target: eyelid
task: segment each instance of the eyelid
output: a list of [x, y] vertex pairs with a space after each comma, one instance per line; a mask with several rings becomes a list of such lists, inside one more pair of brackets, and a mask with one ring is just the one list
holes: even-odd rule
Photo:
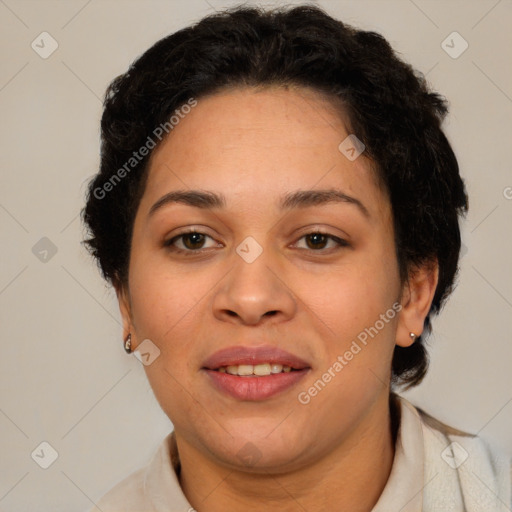
[[166, 241], [167, 242], [171, 240], [180, 236], [192, 233], [202, 234], [211, 238], [215, 237], [209, 233], [210, 229], [208, 227], [200, 225], [191, 225], [182, 228], [178, 228], [171, 231], [172, 235], [165, 235]]
[[296, 240], [307, 235], [317, 233], [344, 241], [350, 243], [351, 238], [350, 235], [339, 228], [329, 226], [325, 226], [312, 224], [301, 228], [294, 231], [291, 236]]
[[[298, 231], [302, 231], [301, 235], [296, 234], [295, 241], [291, 245], [292, 247], [297, 245], [299, 241], [310, 235], [319, 234], [324, 236], [330, 240], [336, 243], [337, 247], [315, 249], [307, 248], [297, 248], [300, 250], [309, 251], [313, 253], [325, 253], [351, 246], [350, 242], [340, 236], [334, 235], [331, 231], [324, 227], [307, 226]], [[190, 226], [172, 236], [164, 241], [163, 246], [171, 249], [177, 253], [185, 253], [189, 255], [196, 254], [200, 254], [216, 247], [202, 247], [198, 249], [184, 249], [174, 246], [175, 242], [187, 234], [198, 234], [210, 239], [216, 243], [218, 247], [223, 244], [217, 240], [212, 236], [205, 232], [206, 228], [202, 226]]]
[[320, 230], [316, 230], [308, 231], [299, 237], [291, 246], [296, 246], [299, 241], [310, 235], [319, 234], [324, 236], [331, 241], [335, 242], [338, 247], [330, 248], [311, 249], [309, 248], [297, 248], [300, 250], [311, 251], [309, 252], [315, 253], [315, 252], [320, 254], [330, 252], [346, 247], [350, 247], [350, 243], [345, 239], [332, 234], [326, 231]]
[[174, 252], [178, 252], [192, 254], [197, 254], [205, 250], [211, 249], [214, 247], [201, 248], [196, 250], [188, 249], [184, 249], [174, 246], [175, 242], [184, 236], [190, 234], [199, 234], [216, 242], [217, 246], [221, 243], [212, 236], [204, 231], [208, 230], [204, 227], [196, 226], [190, 226], [177, 233], [172, 235], [170, 238], [166, 238], [163, 243], [164, 247], [172, 249]]

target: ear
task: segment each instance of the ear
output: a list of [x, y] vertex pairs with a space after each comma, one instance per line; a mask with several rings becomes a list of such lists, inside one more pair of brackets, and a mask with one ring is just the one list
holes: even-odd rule
[[438, 281], [438, 262], [437, 260], [427, 262], [419, 267], [415, 267], [409, 274], [408, 281], [404, 283], [402, 291], [401, 303], [402, 307], [397, 328], [396, 337], [396, 344], [402, 347], [407, 347], [413, 344], [414, 340], [410, 335], [411, 331], [417, 337], [422, 334], [424, 327], [424, 321], [429, 311], [434, 296]]
[[[123, 324], [123, 340], [126, 340], [127, 336], [131, 333], [133, 338], [133, 331], [134, 331], [131, 312], [131, 304], [129, 292], [127, 285], [123, 285], [118, 282], [114, 286], [116, 293], [118, 301]], [[133, 347], [133, 340], [132, 345]]]

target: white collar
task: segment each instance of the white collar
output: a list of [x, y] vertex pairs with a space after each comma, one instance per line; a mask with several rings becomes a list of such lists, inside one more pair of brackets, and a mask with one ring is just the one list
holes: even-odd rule
[[423, 501], [424, 475], [424, 447], [421, 418], [416, 408], [405, 399], [397, 396], [400, 414], [400, 422], [395, 447], [395, 452], [391, 472], [385, 487], [372, 512], [421, 512]]

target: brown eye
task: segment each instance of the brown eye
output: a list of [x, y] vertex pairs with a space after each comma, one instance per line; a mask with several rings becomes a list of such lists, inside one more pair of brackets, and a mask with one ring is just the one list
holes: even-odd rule
[[183, 244], [186, 248], [191, 250], [203, 248], [202, 247], [205, 241], [205, 235], [198, 233], [188, 233], [181, 236]]
[[313, 233], [305, 236], [307, 246], [311, 249], [323, 249], [326, 245], [329, 237], [321, 233]]
[[349, 246], [348, 242], [338, 237], [326, 233], [318, 232], [314, 232], [303, 235], [295, 245], [299, 248], [319, 252], [325, 249], [327, 251], [339, 249]]
[[165, 242], [164, 246], [168, 247], [172, 251], [191, 254], [198, 253], [204, 249], [209, 249], [218, 246], [218, 245], [213, 238], [200, 232], [191, 231], [180, 234]]

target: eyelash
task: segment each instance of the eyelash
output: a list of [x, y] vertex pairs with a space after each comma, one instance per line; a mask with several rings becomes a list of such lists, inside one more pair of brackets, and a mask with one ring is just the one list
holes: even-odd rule
[[[333, 249], [337, 250], [351, 246], [347, 241], [321, 230], [316, 230], [303, 234], [298, 240], [298, 241], [312, 235], [321, 235], [327, 238], [327, 239], [336, 243], [337, 247], [325, 249], [325, 248], [319, 249], [299, 248], [302, 250], [311, 251], [315, 253], [319, 253], [332, 252]], [[167, 241], [164, 242], [164, 246], [166, 247], [171, 251], [177, 254], [182, 254], [186, 256], [192, 256], [201, 253], [205, 249], [184, 249], [178, 248], [173, 245], [176, 241], [188, 235], [195, 234], [202, 235], [213, 240], [213, 238], [206, 234], [199, 231], [191, 230], [175, 236]]]

